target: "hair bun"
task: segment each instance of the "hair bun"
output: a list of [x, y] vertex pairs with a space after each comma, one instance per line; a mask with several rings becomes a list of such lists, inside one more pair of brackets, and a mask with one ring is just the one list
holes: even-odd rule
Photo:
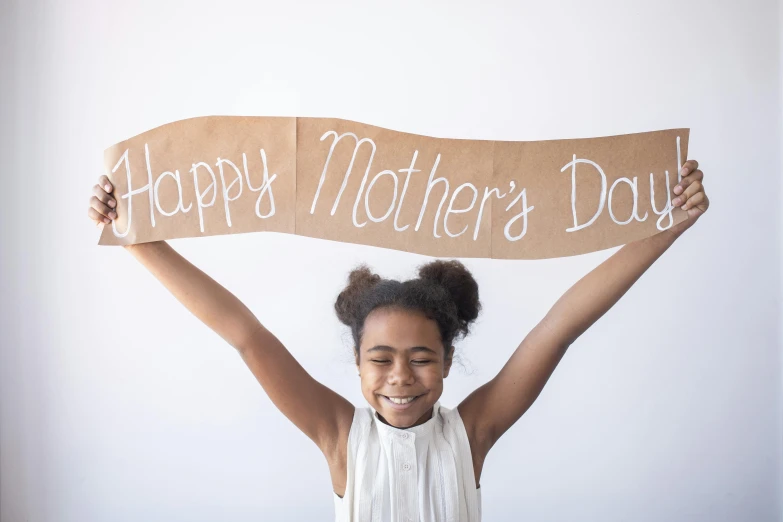
[[471, 273], [459, 260], [436, 260], [420, 267], [419, 272], [420, 279], [440, 285], [449, 293], [457, 308], [457, 313], [460, 323], [460, 329], [464, 336], [468, 333], [470, 323], [476, 319], [481, 308], [478, 291], [478, 285]]
[[352, 326], [356, 320], [361, 296], [369, 289], [378, 284], [382, 279], [379, 275], [375, 274], [365, 265], [361, 265], [350, 272], [348, 279], [348, 283], [344, 290], [339, 294], [335, 303], [335, 310], [339, 320], [345, 325]]

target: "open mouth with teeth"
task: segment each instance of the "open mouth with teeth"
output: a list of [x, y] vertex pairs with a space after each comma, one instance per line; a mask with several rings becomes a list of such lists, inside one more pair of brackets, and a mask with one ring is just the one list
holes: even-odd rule
[[384, 399], [386, 403], [390, 405], [395, 409], [405, 409], [423, 395], [421, 395], [402, 397], [391, 397], [383, 395], [379, 395]]

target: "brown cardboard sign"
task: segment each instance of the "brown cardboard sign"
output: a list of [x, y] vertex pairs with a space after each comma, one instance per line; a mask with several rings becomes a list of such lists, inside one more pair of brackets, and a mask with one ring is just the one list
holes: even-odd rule
[[672, 191], [687, 153], [689, 129], [676, 129], [599, 138], [521, 142], [445, 139], [405, 133], [345, 120], [322, 118], [243, 117], [214, 116], [184, 120], [157, 127], [105, 150], [105, 171], [115, 186], [118, 218], [103, 230], [99, 244], [120, 245], [167, 239], [259, 231], [273, 231], [395, 249], [441, 257], [473, 257], [531, 259], [575, 255], [620, 245], [658, 233], [686, 219], [685, 212], [671, 207]]

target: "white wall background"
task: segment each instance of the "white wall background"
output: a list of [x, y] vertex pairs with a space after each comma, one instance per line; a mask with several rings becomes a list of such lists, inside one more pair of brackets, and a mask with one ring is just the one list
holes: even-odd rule
[[[682, 0], [530, 2], [178, 2], [28, 1], [2, 2], [2, 152], [1, 156], [2, 306], [0, 365], [0, 518], [2, 522], [175, 520], [179, 521], [330, 520], [333, 507], [327, 465], [316, 448], [278, 413], [233, 351], [193, 318], [121, 249], [95, 247], [97, 233], [85, 216], [91, 186], [101, 172], [103, 147], [171, 120], [210, 114], [337, 116], [401, 130], [444, 137], [520, 140], [596, 136], [690, 125], [691, 155], [701, 161], [713, 207], [614, 308], [573, 346], [535, 405], [490, 453], [481, 481], [486, 521], [773, 521], [781, 518], [781, 115], [781, 18], [779, 2]], [[273, 234], [174, 241], [174, 246], [244, 300], [316, 378], [363, 406], [347, 337], [331, 310], [348, 269], [363, 260], [387, 276], [409, 277], [424, 256]], [[450, 407], [495, 374], [519, 342], [568, 286], [613, 253], [607, 252], [538, 262], [467, 260], [479, 281], [485, 310], [473, 334], [460, 347], [466, 369], [449, 376], [442, 402]]]

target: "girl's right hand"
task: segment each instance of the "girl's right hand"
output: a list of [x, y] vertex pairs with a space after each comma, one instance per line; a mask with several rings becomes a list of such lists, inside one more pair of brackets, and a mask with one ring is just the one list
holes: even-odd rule
[[93, 191], [94, 195], [90, 199], [90, 205], [88, 209], [88, 217], [96, 223], [96, 227], [102, 224], [109, 224], [113, 220], [117, 218], [116, 209], [116, 201], [111, 195], [113, 187], [107, 176], [103, 175], [99, 179], [98, 183], [94, 186]]

